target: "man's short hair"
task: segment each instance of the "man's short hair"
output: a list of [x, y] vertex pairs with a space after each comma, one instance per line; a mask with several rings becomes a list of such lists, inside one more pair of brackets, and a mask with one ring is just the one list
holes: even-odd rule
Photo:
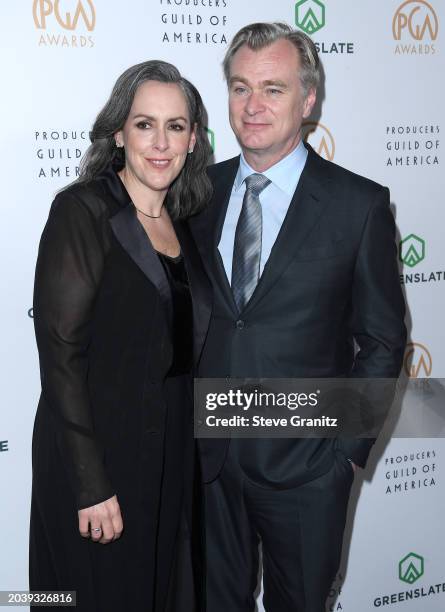
[[311, 88], [317, 89], [320, 79], [320, 63], [318, 53], [314, 43], [311, 38], [299, 30], [295, 30], [285, 23], [280, 22], [268, 23], [262, 23], [250, 24], [242, 28], [233, 38], [223, 60], [223, 69], [226, 80], [229, 84], [231, 63], [234, 55], [242, 46], [246, 45], [253, 50], [259, 50], [264, 48], [281, 39], [287, 40], [294, 45], [298, 52], [301, 66], [300, 75], [300, 79], [305, 98]]

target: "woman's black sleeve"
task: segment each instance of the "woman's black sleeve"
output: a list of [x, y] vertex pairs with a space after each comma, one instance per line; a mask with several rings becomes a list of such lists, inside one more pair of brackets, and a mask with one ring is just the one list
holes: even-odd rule
[[88, 352], [92, 331], [92, 319], [95, 300], [103, 271], [105, 252], [104, 240], [100, 230], [100, 224], [86, 204], [69, 192], [61, 192], [54, 201], [41, 239], [36, 270], [34, 293], [34, 323], [39, 354], [43, 400], [46, 407], [50, 409], [56, 430], [57, 445], [75, 496], [78, 509], [88, 507], [112, 497], [114, 492], [106, 474], [103, 463], [103, 450], [95, 437], [90, 400], [87, 386], [88, 366]]

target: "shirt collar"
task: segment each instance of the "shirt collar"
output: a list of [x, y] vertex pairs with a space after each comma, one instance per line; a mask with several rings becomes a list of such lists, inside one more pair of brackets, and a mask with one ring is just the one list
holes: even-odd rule
[[[299, 143], [289, 154], [274, 165], [262, 173], [265, 176], [280, 189], [291, 197], [293, 196], [297, 183], [305, 164], [308, 153], [301, 139]], [[234, 183], [234, 191], [241, 188], [246, 177], [256, 172], [246, 161], [242, 152], [241, 154], [239, 168]]]

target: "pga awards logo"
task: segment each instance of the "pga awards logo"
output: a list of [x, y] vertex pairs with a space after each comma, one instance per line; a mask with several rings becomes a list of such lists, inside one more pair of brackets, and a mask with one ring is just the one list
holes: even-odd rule
[[395, 47], [394, 53], [401, 55], [422, 55], [424, 56], [436, 54], [437, 50], [435, 44], [438, 35], [439, 27], [439, 21], [436, 13], [432, 5], [424, 0], [407, 0], [400, 5], [393, 16], [392, 27], [393, 39], [398, 42]]
[[32, 10], [34, 24], [40, 35], [37, 46], [53, 47], [90, 48], [94, 46], [94, 40], [92, 36], [96, 23], [96, 16], [95, 7], [92, 0], [34, 0]]
[[405, 372], [408, 377], [414, 379], [431, 377], [432, 372], [433, 362], [431, 354], [427, 347], [425, 345], [418, 342], [411, 342], [407, 344], [404, 357], [404, 363], [403, 363]]
[[302, 136], [303, 140], [311, 145], [318, 154], [329, 161], [333, 161], [335, 154], [335, 141], [333, 135], [327, 127], [318, 122], [305, 122], [302, 126]]

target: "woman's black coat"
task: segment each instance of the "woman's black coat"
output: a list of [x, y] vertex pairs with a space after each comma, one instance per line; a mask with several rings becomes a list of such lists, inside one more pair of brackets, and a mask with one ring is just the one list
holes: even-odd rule
[[[41, 371], [42, 393], [36, 417], [33, 441], [33, 492], [31, 518], [30, 573], [32, 589], [77, 589], [78, 610], [93, 612], [130, 610], [163, 611], [172, 579], [171, 571], [184, 499], [191, 490], [194, 455], [191, 376], [166, 377], [172, 361], [171, 317], [172, 301], [166, 274], [139, 220], [122, 183], [111, 167], [89, 184], [74, 184], [55, 198], [41, 241], [35, 278], [34, 317]], [[197, 249], [185, 223], [174, 223], [185, 262], [193, 301], [194, 363], [199, 359], [210, 316], [210, 290]], [[124, 520], [122, 539], [104, 546], [79, 537], [77, 511], [117, 494]]]

